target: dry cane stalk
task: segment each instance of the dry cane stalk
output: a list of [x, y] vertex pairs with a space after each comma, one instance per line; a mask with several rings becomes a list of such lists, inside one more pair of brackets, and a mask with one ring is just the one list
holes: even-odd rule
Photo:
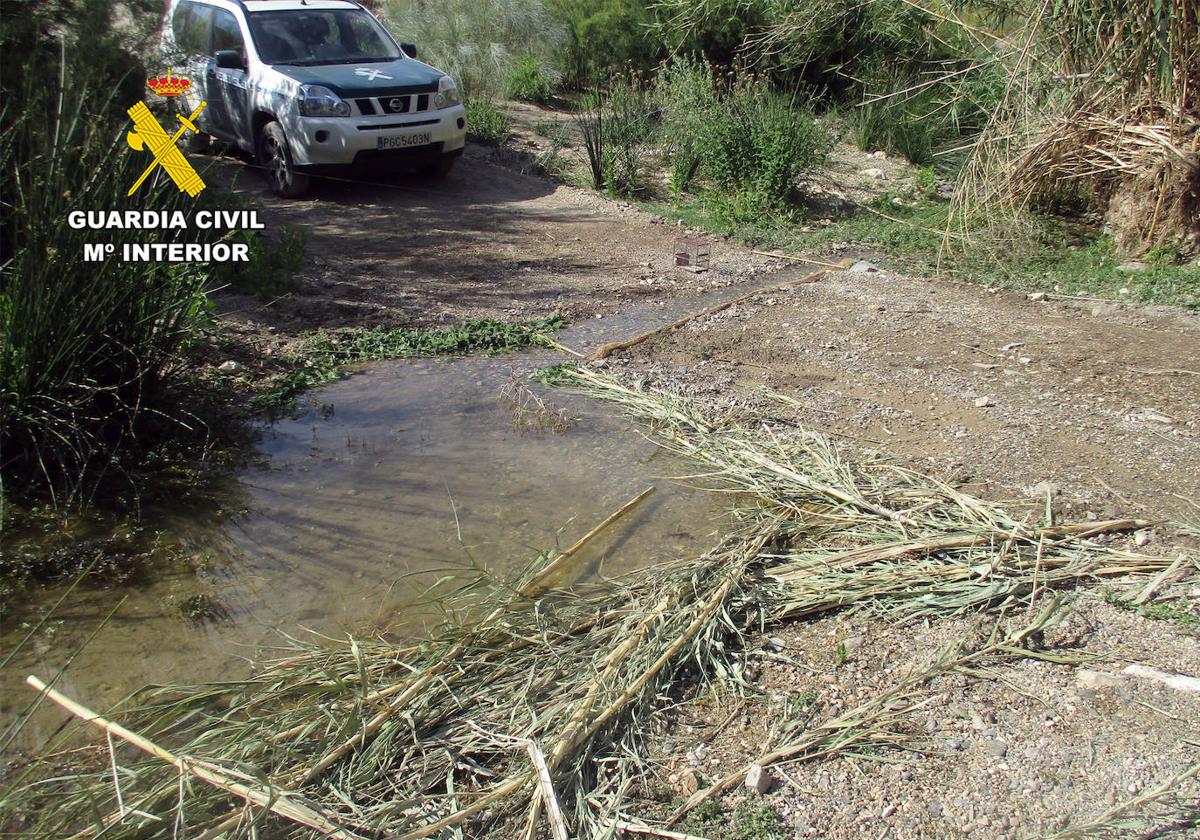
[[[722, 311], [758, 295], [782, 290], [793, 286], [814, 282], [822, 277], [827, 270], [823, 269], [770, 287], [757, 289], [733, 300], [712, 306], [700, 311], [685, 316], [667, 325], [659, 327], [628, 339], [603, 345], [588, 357], [589, 362], [606, 358], [615, 352], [635, 346], [659, 334], [672, 332], [690, 321]], [[832, 267], [839, 269], [848, 268], [853, 262], [849, 260], [844, 260]]]
[[437, 677], [452, 666], [454, 661], [491, 623], [511, 609], [515, 603], [525, 598], [534, 597], [545, 590], [545, 582], [595, 536], [638, 504], [655, 489], [650, 487], [628, 502], [550, 563], [520, 589], [508, 603], [497, 608], [463, 637], [435, 664], [409, 684], [407, 688], [371, 719], [363, 729], [331, 751], [309, 769], [296, 776], [295, 786], [302, 787], [317, 778], [346, 755], [368, 743], [375, 736], [390, 717], [405, 705]]
[[178, 768], [181, 773], [188, 773], [235, 796], [265, 808], [288, 820], [318, 831], [322, 836], [341, 838], [345, 840], [361, 840], [360, 836], [344, 829], [319, 811], [290, 799], [291, 793], [247, 785], [230, 778], [215, 766], [177, 756], [144, 737], [108, 720], [47, 685], [37, 677], [30, 675], [25, 682], [54, 702], [81, 719]]
[[[550, 768], [551, 772], [557, 772], [563, 762], [581, 745], [588, 741], [634, 699], [645, 687], [703, 627], [717, 609], [721, 606], [748, 563], [758, 555], [768, 538], [768, 534], [763, 534], [747, 546], [743, 552], [741, 561], [735, 568], [727, 571], [725, 579], [703, 602], [696, 617], [654, 662], [615, 700], [590, 722], [586, 728], [576, 728], [574, 732], [568, 731], [555, 749]], [[535, 821], [540, 805], [536, 795], [531, 805], [530, 817], [527, 823], [527, 835]]]

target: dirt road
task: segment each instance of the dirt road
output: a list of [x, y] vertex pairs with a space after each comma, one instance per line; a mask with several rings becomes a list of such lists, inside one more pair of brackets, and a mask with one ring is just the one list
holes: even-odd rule
[[700, 278], [671, 268], [672, 244], [681, 230], [625, 204], [492, 163], [496, 151], [470, 146], [454, 171], [443, 183], [414, 175], [378, 184], [324, 179], [306, 200], [282, 201], [272, 197], [254, 171], [235, 163], [223, 166], [225, 177], [265, 204], [268, 227], [301, 226], [307, 228], [309, 262], [297, 292], [267, 306], [251, 298], [226, 295], [221, 304], [231, 322], [271, 325], [284, 334], [321, 327], [430, 325], [472, 318], [527, 319], [558, 313], [575, 320], [618, 311], [631, 302], [670, 296], [744, 278], [770, 261], [718, 241], [713, 250], [721, 269]]

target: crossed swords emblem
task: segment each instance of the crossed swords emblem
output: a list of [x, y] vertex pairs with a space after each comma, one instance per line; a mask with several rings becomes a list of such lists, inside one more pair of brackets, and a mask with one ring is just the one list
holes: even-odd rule
[[195, 121], [208, 104], [202, 101], [190, 115], [176, 114], [181, 127], [170, 137], [143, 101], [138, 103], [127, 111], [134, 122], [135, 130], [127, 133], [127, 141], [130, 147], [136, 150], [149, 149], [153, 156], [153, 160], [126, 194], [132, 196], [159, 165], [171, 178], [179, 189], [193, 198], [207, 186], [177, 146], [179, 140], [187, 130], [199, 133]]

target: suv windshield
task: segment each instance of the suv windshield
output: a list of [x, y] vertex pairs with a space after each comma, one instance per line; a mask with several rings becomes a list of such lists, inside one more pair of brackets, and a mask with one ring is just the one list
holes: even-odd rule
[[354, 9], [290, 10], [251, 13], [248, 17], [251, 32], [262, 61], [269, 64], [314, 65], [396, 60], [402, 55], [393, 41], [374, 18], [365, 11]]

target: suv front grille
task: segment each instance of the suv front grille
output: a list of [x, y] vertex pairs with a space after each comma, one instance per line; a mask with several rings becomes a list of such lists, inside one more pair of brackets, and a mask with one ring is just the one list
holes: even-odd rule
[[387, 97], [359, 98], [355, 100], [361, 114], [365, 116], [380, 114], [408, 114], [425, 112], [430, 110], [429, 103], [430, 95], [426, 93], [419, 94], [403, 94]]

